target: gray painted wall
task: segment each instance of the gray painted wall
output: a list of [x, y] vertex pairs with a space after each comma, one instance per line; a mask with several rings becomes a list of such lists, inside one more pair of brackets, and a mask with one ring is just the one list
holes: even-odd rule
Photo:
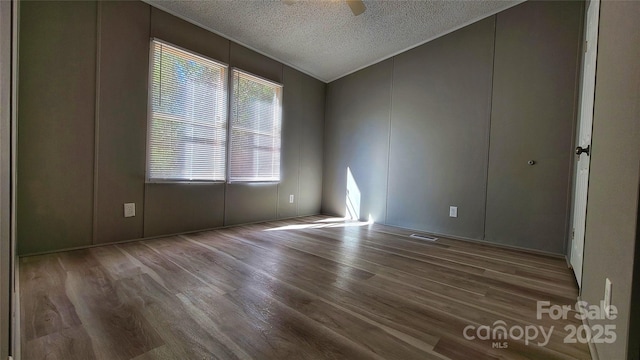
[[[392, 88], [391, 135], [387, 223], [414, 229], [428, 229], [433, 232], [471, 238], [482, 238], [484, 231], [485, 192], [489, 137], [488, 133], [491, 107], [491, 95], [495, 18], [490, 17], [423, 46], [397, 56], [394, 61], [393, 84]], [[449, 217], [449, 205], [458, 206], [458, 218]]]
[[[547, 2], [543, 4], [529, 2], [498, 14], [496, 26], [496, 41], [488, 177], [485, 240], [493, 242], [561, 254], [565, 253], [569, 214], [570, 184], [572, 180], [573, 140], [576, 112], [576, 80], [578, 76], [581, 46], [582, 2]], [[536, 162], [533, 166], [527, 164], [530, 159]]]
[[[283, 113], [282, 136], [287, 138], [296, 139], [282, 144], [282, 169], [283, 179], [278, 186], [278, 218], [285, 218], [297, 215], [309, 215], [318, 213], [318, 206], [321, 202], [322, 188], [322, 166], [318, 166], [322, 161], [323, 146], [324, 102], [316, 99], [324, 99], [325, 85], [300, 72], [285, 66], [283, 73], [284, 82], [290, 85], [283, 89]], [[290, 203], [289, 195], [294, 195], [294, 203]]]
[[11, 227], [12, 215], [11, 189], [12, 167], [11, 155], [12, 125], [11, 117], [12, 85], [12, 2], [5, 1], [0, 3], [0, 358], [6, 358], [10, 355], [15, 355], [16, 351], [12, 340], [15, 336], [15, 320], [12, 310], [15, 306], [14, 301], [15, 268], [16, 268], [14, 245], [12, 241]]
[[[323, 212], [344, 216], [346, 203], [346, 168], [350, 168], [361, 193], [361, 218], [366, 219], [369, 213], [378, 222], [440, 234], [491, 242], [560, 254], [564, 253], [567, 231], [569, 188], [571, 178], [575, 96], [582, 15], [582, 2], [527, 2], [334, 82], [328, 84], [325, 128]], [[449, 218], [449, 205], [458, 206], [458, 218]], [[528, 159], [538, 160], [534, 168], [526, 165]]]
[[389, 145], [389, 119], [391, 96], [391, 84], [393, 65], [393, 60], [388, 60], [372, 66], [329, 84], [327, 88], [327, 98], [324, 137], [324, 166], [322, 212], [328, 214], [345, 216], [348, 168], [358, 188], [350, 189], [350, 197], [355, 198], [360, 197], [362, 201], [358, 209], [361, 219], [368, 219], [369, 214], [377, 221], [384, 221], [386, 213], [386, 197]]
[[196, 183], [192, 184], [180, 183], [154, 183], [145, 185], [145, 202], [144, 237], [164, 235], [184, 232], [196, 229], [203, 229], [219, 227], [224, 225], [224, 201], [225, 185], [221, 183]]
[[[140, 2], [99, 2], [100, 29], [98, 48], [99, 63], [96, 126], [96, 137], [95, 218], [94, 243], [106, 243], [126, 239], [142, 238], [143, 234], [143, 221], [145, 214], [143, 205], [146, 156], [146, 136], [147, 96], [149, 45], [149, 30], [150, 12], [148, 6]], [[125, 201], [138, 204], [135, 217], [124, 219], [122, 205]]]
[[635, 356], [637, 360], [638, 337], [628, 338], [630, 308], [632, 303], [631, 292], [633, 281], [634, 255], [637, 251], [637, 230], [640, 171], [640, 62], [640, 22], [640, 3], [633, 1], [602, 1], [600, 16], [592, 146], [586, 226], [582, 288], [581, 298], [591, 304], [598, 304], [604, 297], [605, 277], [612, 280], [612, 304], [616, 306], [620, 315], [616, 320], [604, 322], [591, 321], [591, 326], [602, 322], [616, 325], [617, 341], [613, 344], [596, 344], [599, 359], [625, 359], [628, 343], [636, 347]]
[[[20, 254], [25, 254], [184, 232], [248, 222], [320, 213], [321, 183], [308, 177], [322, 175], [322, 136], [325, 84], [212, 33], [141, 2], [53, 2], [26, 2], [21, 10], [18, 164], [18, 242]], [[155, 37], [284, 84], [282, 184], [145, 184], [149, 37]], [[123, 218], [124, 202], [136, 202], [136, 218]], [[289, 204], [288, 193], [295, 194], [295, 203]]]
[[151, 24], [150, 35], [171, 43], [175, 44], [195, 52], [220, 61], [229, 65], [229, 55], [230, 41], [224, 38], [163, 11], [151, 6]]
[[[298, 157], [298, 189], [297, 193], [290, 192], [285, 189], [280, 189], [280, 209], [286, 208], [282, 204], [282, 199], [288, 199], [287, 194], [295, 194], [298, 216], [318, 214], [322, 198], [324, 121], [325, 117], [325, 95], [326, 85], [300, 72], [285, 66], [284, 71], [284, 82], [290, 84], [290, 88], [298, 91], [288, 91], [285, 86], [283, 98], [285, 99], [283, 119], [284, 125], [295, 124], [295, 130], [298, 134], [298, 149], [284, 151], [288, 154], [296, 153]], [[287, 213], [280, 213], [279, 217], [286, 217]], [[295, 172], [295, 165], [290, 168]]]
[[17, 246], [20, 254], [88, 245], [92, 243], [93, 224], [94, 133], [96, 78], [96, 49], [97, 7], [95, 1], [77, 2], [25, 2], [21, 4], [19, 51], [20, 56], [19, 71], [17, 149]]

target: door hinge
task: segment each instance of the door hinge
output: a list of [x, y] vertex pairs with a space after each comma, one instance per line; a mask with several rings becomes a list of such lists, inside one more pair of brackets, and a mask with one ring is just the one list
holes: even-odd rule
[[575, 236], [575, 229], [576, 228], [572, 229], [571, 238], [571, 240], [574, 240]]
[[588, 50], [588, 41], [585, 41], [584, 44], [584, 52], [586, 53]]

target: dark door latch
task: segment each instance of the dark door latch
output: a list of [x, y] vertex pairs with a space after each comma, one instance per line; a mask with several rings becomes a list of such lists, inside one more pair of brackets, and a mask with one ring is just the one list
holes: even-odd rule
[[590, 145], [589, 145], [585, 148], [583, 148], [580, 146], [577, 147], [575, 152], [578, 156], [584, 153], [588, 156], [589, 156], [590, 149]]

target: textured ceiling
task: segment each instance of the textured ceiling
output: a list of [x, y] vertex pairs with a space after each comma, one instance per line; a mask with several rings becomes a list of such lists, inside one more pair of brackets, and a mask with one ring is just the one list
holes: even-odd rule
[[336, 0], [283, 2], [278, 0], [249, 1], [245, 0], [145, 0], [153, 5], [226, 37], [326, 82], [332, 81], [343, 76], [505, 9], [523, 1], [472, 0], [384, 1], [365, 1], [366, 11], [357, 17], [353, 15], [345, 1]]

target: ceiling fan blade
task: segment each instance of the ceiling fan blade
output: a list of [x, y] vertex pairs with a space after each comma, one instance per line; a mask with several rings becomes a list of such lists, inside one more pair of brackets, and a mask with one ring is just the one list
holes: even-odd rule
[[354, 15], [357, 16], [363, 13], [366, 9], [366, 8], [362, 0], [346, 0], [346, 1]]

